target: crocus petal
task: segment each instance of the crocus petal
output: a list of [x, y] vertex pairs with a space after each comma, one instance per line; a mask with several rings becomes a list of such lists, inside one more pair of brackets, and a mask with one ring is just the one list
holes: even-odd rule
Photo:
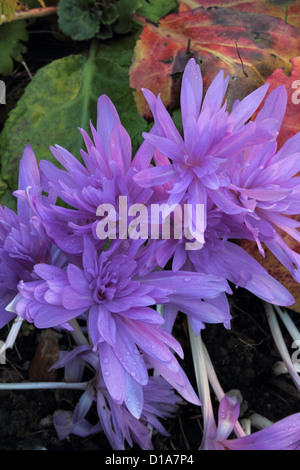
[[154, 167], [140, 171], [134, 175], [134, 179], [136, 183], [145, 188], [156, 186], [172, 181], [173, 179], [177, 177], [177, 173], [175, 169], [170, 165], [165, 165], [167, 166], [162, 166]]
[[138, 383], [126, 372], [126, 391], [124, 400], [127, 407], [130, 412], [136, 419], [140, 419], [143, 410], [144, 400], [143, 391], [143, 387]]
[[119, 116], [115, 107], [109, 98], [105, 95], [101, 95], [98, 100], [97, 105], [97, 131], [103, 144], [105, 150], [108, 152], [109, 146], [110, 135], [115, 125], [116, 124], [120, 124], [120, 120]]
[[265, 101], [264, 105], [257, 115], [256, 122], [259, 122], [265, 119], [271, 118], [275, 118], [277, 121], [277, 131], [279, 131], [286, 110], [287, 102], [287, 92], [285, 87], [282, 85], [276, 88], [270, 92]]
[[241, 127], [254, 113], [264, 98], [266, 94], [269, 84], [265, 84], [255, 90], [243, 99], [233, 110], [230, 115], [230, 120], [233, 124], [236, 129]]
[[222, 443], [225, 447], [231, 450], [285, 450], [294, 446], [299, 448], [300, 444], [300, 413], [295, 414], [287, 417], [277, 422], [262, 430], [238, 439], [226, 440]]
[[159, 136], [149, 133], [143, 133], [144, 140], [146, 140], [159, 150], [163, 154], [175, 162], [179, 162], [180, 163], [183, 159], [183, 152], [178, 144], [164, 137]]
[[223, 101], [229, 81], [229, 77], [224, 78], [224, 71], [220, 70], [219, 72], [213, 80], [208, 89], [206, 93], [203, 101], [201, 113], [207, 108], [209, 108], [211, 114], [218, 112], [222, 105]]
[[122, 404], [125, 397], [126, 384], [125, 377], [125, 372], [119, 361], [116, 356], [111, 346], [105, 342], [101, 342], [98, 346], [101, 368], [104, 380], [109, 392], [111, 396], [117, 403]]
[[225, 395], [222, 399], [219, 406], [218, 417], [218, 424], [216, 438], [217, 441], [221, 442], [228, 438], [234, 427], [238, 419], [240, 410], [240, 405], [236, 397], [232, 396], [232, 397]]
[[93, 301], [91, 295], [85, 294], [87, 295], [83, 295], [78, 292], [79, 291], [74, 290], [71, 286], [68, 286], [63, 289], [62, 294], [62, 302], [65, 309], [70, 310], [74, 309], [83, 308], [87, 309], [89, 307], [93, 304]]
[[202, 100], [203, 88], [203, 84], [201, 72], [200, 67], [196, 63], [195, 59], [191, 58], [188, 62], [185, 68], [182, 80], [181, 92], [180, 99], [181, 104], [182, 120], [185, 124], [188, 116], [191, 115], [197, 120], [199, 115]]

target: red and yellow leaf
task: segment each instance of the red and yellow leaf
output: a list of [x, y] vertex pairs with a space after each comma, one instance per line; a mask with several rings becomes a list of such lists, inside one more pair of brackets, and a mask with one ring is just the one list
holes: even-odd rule
[[300, 2], [298, 1], [283, 0], [278, 2], [265, 0], [179, 0], [179, 10], [180, 12], [194, 9], [200, 6], [207, 7], [225, 7], [239, 10], [245, 12], [253, 12], [260, 13], [280, 18], [292, 25], [300, 29]]
[[[291, 309], [299, 313], [300, 313], [300, 284], [296, 281], [294, 279], [287, 269], [285, 268], [269, 250], [264, 250], [267, 252], [264, 259], [258, 250], [255, 242], [245, 240], [241, 245], [244, 249], [264, 267], [268, 272], [272, 276], [288, 289], [289, 292], [294, 296], [295, 300], [295, 304], [289, 307]], [[281, 233], [282, 237], [291, 248], [295, 251], [299, 253], [300, 243], [288, 235]], [[300, 216], [299, 216], [297, 220], [300, 220]]]
[[138, 109], [141, 115], [147, 119], [151, 119], [151, 114], [140, 89], [144, 87], [149, 89], [156, 94], [160, 93], [165, 105], [171, 110], [178, 107], [181, 75], [189, 58], [194, 57], [201, 66], [205, 90], [219, 70], [223, 69], [231, 78], [228, 89], [227, 96], [229, 107], [236, 98], [241, 99], [263, 83], [278, 68], [282, 68], [287, 74], [291, 72], [292, 65], [289, 59], [299, 55], [300, 43], [299, 34], [295, 27], [288, 24], [282, 19], [255, 13], [248, 13], [228, 8], [200, 8], [167, 16], [159, 22], [158, 26], [147, 24], [137, 42], [130, 72], [130, 86], [135, 89], [135, 97]]

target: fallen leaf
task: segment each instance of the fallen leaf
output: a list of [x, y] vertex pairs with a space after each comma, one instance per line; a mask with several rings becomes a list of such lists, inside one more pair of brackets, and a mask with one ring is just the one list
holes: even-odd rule
[[212, 8], [215, 7], [227, 7], [246, 12], [252, 12], [265, 14], [271, 16], [278, 17], [290, 24], [300, 29], [300, 2], [298, 1], [283, 0], [279, 1], [259, 0], [186, 0], [179, 0], [179, 11], [181, 12], [196, 8], [200, 6]]
[[205, 90], [219, 70], [223, 69], [226, 75], [230, 75], [230, 81], [226, 98], [229, 106], [237, 99], [241, 99], [263, 83], [278, 68], [282, 68], [288, 74], [292, 68], [290, 59], [299, 55], [300, 41], [299, 34], [296, 28], [288, 24], [282, 19], [262, 14], [244, 12], [229, 8], [208, 8], [200, 7], [193, 10], [170, 15], [160, 21], [158, 26], [147, 24], [137, 42], [130, 71], [130, 86], [135, 89], [134, 95], [140, 114], [147, 119], [151, 120], [151, 114], [140, 88], [148, 88], [155, 94], [161, 93], [162, 100], [169, 110], [177, 109], [179, 102], [179, 92], [182, 73], [189, 58], [194, 57], [201, 66]]
[[[300, 313], [300, 284], [296, 281], [294, 279], [287, 269], [281, 264], [271, 251], [265, 248], [265, 258], [260, 254], [258, 250], [255, 242], [244, 240], [240, 245], [255, 259], [266, 269], [268, 273], [276, 279], [283, 285], [285, 286], [295, 299], [295, 304], [289, 307], [290, 309]], [[297, 241], [290, 236], [286, 234], [281, 232], [282, 237], [285, 241], [294, 251], [299, 252], [300, 245], [298, 241]], [[300, 215], [295, 219], [300, 221]]]

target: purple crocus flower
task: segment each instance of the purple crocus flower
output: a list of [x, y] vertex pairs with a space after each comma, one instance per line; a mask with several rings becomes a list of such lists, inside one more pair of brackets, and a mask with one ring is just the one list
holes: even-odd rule
[[82, 163], [63, 147], [57, 146], [50, 148], [55, 158], [64, 169], [59, 169], [49, 161], [41, 160], [40, 168], [47, 181], [48, 187], [71, 208], [62, 207], [57, 205], [45, 206], [35, 201], [36, 210], [43, 222], [47, 233], [60, 248], [67, 252], [75, 254], [82, 253], [83, 247], [83, 234], [91, 233], [100, 246], [104, 246], [105, 242], [100, 243], [96, 229], [100, 218], [97, 214], [98, 207], [103, 204], [110, 204], [118, 210], [119, 196], [127, 197], [127, 204], [131, 205], [135, 203], [146, 204], [152, 194], [151, 190], [142, 188], [134, 182], [133, 177], [134, 169], [131, 161], [132, 153], [130, 137], [122, 125], [115, 107], [106, 95], [101, 95], [98, 101], [97, 131], [91, 123], [92, 140], [84, 129], [80, 129], [84, 139], [87, 151], [81, 150]]
[[13, 211], [6, 207], [0, 207], [0, 286], [1, 298], [0, 321], [0, 328], [16, 316], [14, 312], [5, 309], [17, 294], [18, 290], [17, 286], [20, 281], [31, 281], [36, 278], [33, 268], [35, 264], [45, 262], [52, 263], [58, 266], [62, 266], [66, 263], [66, 258], [56, 247], [51, 245], [37, 217], [35, 217], [26, 199], [26, 191], [29, 190], [34, 194], [40, 196], [41, 191], [40, 186], [40, 177], [36, 160], [31, 146], [27, 144], [20, 162], [18, 190], [14, 194], [18, 196], [17, 207], [17, 214]]
[[203, 299], [218, 297], [221, 292], [230, 291], [227, 281], [219, 277], [201, 273], [156, 271], [141, 275], [139, 264], [135, 260], [137, 244], [128, 244], [127, 250], [118, 242], [112, 243], [109, 249], [98, 254], [92, 239], [85, 237], [82, 267], [69, 263], [65, 270], [43, 263], [35, 266], [34, 271], [40, 280], [19, 284], [19, 294], [16, 298], [12, 307], [17, 314], [39, 328], [47, 328], [61, 325], [87, 312], [87, 322], [90, 339], [94, 349], [98, 349], [103, 376], [108, 390], [116, 402], [122, 403], [128, 386], [127, 379], [128, 374], [134, 379], [136, 388], [140, 390], [148, 383], [148, 374], [145, 359], [177, 390], [190, 402], [199, 402], [184, 373], [170, 349], [174, 350], [180, 357], [184, 355], [179, 344], [162, 326], [164, 319], [150, 306], [167, 303], [186, 313], [190, 313], [203, 328], [204, 323], [227, 323], [231, 316]]
[[[286, 233], [299, 242], [300, 234], [298, 230], [300, 223], [291, 217], [300, 213], [300, 186], [298, 174], [300, 170], [300, 132], [286, 142], [278, 152], [277, 150], [277, 142], [271, 142], [265, 145], [254, 145], [234, 155], [224, 163], [223, 172], [230, 180], [230, 186], [219, 190], [217, 195], [221, 209], [224, 213], [229, 213], [227, 200], [229, 200], [239, 209], [244, 208], [245, 212], [240, 218], [240, 224], [244, 224], [247, 228], [249, 233], [244, 238], [255, 240], [262, 255], [264, 256], [263, 242], [292, 274], [296, 281], [300, 282], [300, 255], [291, 249], [282, 238], [282, 233]], [[255, 120], [257, 124], [269, 118], [274, 130], [278, 133], [285, 113], [287, 101], [287, 92], [283, 86], [279, 86], [270, 93]]]
[[[287, 289], [275, 279], [248, 253], [233, 240], [247, 238], [247, 228], [219, 210], [210, 202], [210, 207], [207, 214], [207, 225], [204, 245], [199, 249], [186, 250], [187, 238], [152, 241], [152, 249], [155, 254], [155, 263], [163, 269], [171, 258], [173, 272], [188, 271], [211, 275], [219, 276], [238, 287], [244, 288], [258, 297], [272, 304], [288, 306], [294, 304], [294, 299]], [[206, 302], [224, 312], [224, 318], [230, 318], [228, 300], [225, 292], [221, 292], [217, 297], [206, 299]], [[193, 315], [193, 311], [197, 311], [199, 305], [191, 299], [186, 310], [192, 327], [197, 336], [203, 325], [197, 321], [197, 316]], [[229, 321], [225, 326], [230, 327]]]
[[218, 421], [218, 425], [216, 426], [213, 416], [208, 417], [210, 422], [207, 426], [207, 431], [201, 444], [200, 450], [300, 450], [300, 413], [293, 414], [275, 423], [264, 429], [243, 437], [228, 439], [237, 421], [239, 415], [240, 405], [236, 397], [225, 396], [222, 399], [219, 406]]
[[[230, 183], [229, 179], [222, 172], [220, 168], [225, 160], [243, 149], [255, 144], [264, 143], [274, 139], [275, 135], [268, 119], [255, 123], [251, 121], [247, 123], [262, 101], [266, 93], [268, 85], [264, 85], [256, 90], [235, 106], [231, 113], [226, 110], [226, 106], [223, 102], [228, 83], [229, 77], [224, 78], [224, 74], [221, 70], [211, 84], [202, 100], [203, 86], [200, 68], [196, 63], [194, 59], [190, 59], [184, 71], [181, 90], [181, 108], [184, 136], [183, 139], [158, 95], [157, 99], [149, 90], [142, 90], [154, 116], [155, 128], [149, 134], [143, 133], [145, 140], [166, 157], [172, 161], [171, 165], [166, 164], [144, 169], [138, 172], [134, 178], [142, 187], [149, 188], [171, 182], [172, 188], [167, 190], [166, 199], [169, 205], [181, 203], [185, 197], [186, 202], [194, 207], [198, 204], [202, 204], [206, 207], [208, 197], [214, 198], [215, 192]], [[238, 212], [244, 212], [243, 208]]]
[[[149, 450], [153, 448], [151, 440], [152, 435], [151, 427], [164, 436], [169, 436], [160, 420], [172, 417], [180, 400], [171, 387], [163, 378], [157, 375], [150, 375], [148, 384], [143, 387], [143, 403], [139, 404], [140, 410], [137, 417], [136, 396], [130, 394], [123, 404], [118, 404], [111, 396], [105, 384], [99, 364], [98, 352], [92, 351], [91, 347], [84, 345], [74, 348], [72, 352], [64, 353], [56, 364], [52, 368], [65, 368], [65, 380], [78, 382], [82, 380], [84, 370], [86, 366], [93, 369], [95, 374], [94, 378], [90, 380], [88, 388], [83, 394], [75, 408], [74, 412], [59, 410], [54, 414], [54, 425], [60, 439], [65, 439], [70, 433], [81, 436], [87, 436], [103, 430], [111, 445], [114, 450], [125, 450], [126, 441], [131, 448], [135, 442], [144, 450]], [[85, 418], [94, 402], [95, 402], [99, 420], [94, 426]]]

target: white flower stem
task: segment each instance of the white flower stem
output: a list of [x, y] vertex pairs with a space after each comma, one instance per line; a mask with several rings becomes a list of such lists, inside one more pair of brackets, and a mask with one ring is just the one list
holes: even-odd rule
[[285, 344], [276, 316], [275, 311], [272, 305], [268, 303], [264, 302], [264, 306], [267, 318], [269, 323], [270, 329], [276, 345], [281, 356], [287, 368], [290, 375], [298, 390], [300, 391], [300, 379], [294, 367], [290, 357], [289, 352]]
[[22, 382], [20, 383], [0, 383], [0, 390], [23, 390], [56, 389], [71, 389], [86, 390], [88, 387], [88, 382], [69, 383], [65, 382]]
[[89, 343], [87, 339], [84, 335], [76, 319], [75, 318], [69, 321], [70, 326], [73, 328], [73, 331], [70, 331], [71, 334], [73, 338], [77, 345], [89, 345]]
[[263, 416], [257, 413], [253, 413], [250, 417], [251, 424], [257, 429], [260, 430], [264, 429], [268, 427], [274, 423]]
[[281, 319], [288, 331], [290, 335], [293, 339], [295, 341], [299, 341], [300, 339], [300, 333], [298, 329], [292, 320], [289, 314], [284, 310], [277, 306], [274, 306], [274, 307], [276, 311], [279, 315]]
[[23, 20], [29, 20], [27, 19], [42, 17], [47, 16], [53, 14], [57, 12], [57, 7], [46, 7], [44, 8], [36, 8], [26, 11], [17, 11], [15, 12], [15, 16], [9, 20], [8, 20], [4, 14], [3, 13], [0, 17], [0, 24], [2, 24], [6, 23], [10, 21]]
[[[205, 358], [206, 368], [208, 376], [209, 381], [219, 401], [220, 402], [225, 395], [225, 393], [222, 388], [218, 379], [214, 368], [206, 347], [205, 346], [203, 342], [203, 349]], [[234, 430], [237, 437], [244, 437], [246, 434], [243, 429], [243, 428], [239, 422], [237, 421], [234, 427]]]
[[251, 423], [250, 419], [245, 418], [240, 420], [241, 426], [246, 436], [251, 434]]
[[199, 396], [202, 406], [203, 417], [204, 427], [204, 435], [207, 430], [207, 428], [213, 414], [211, 399], [210, 394], [209, 385], [204, 355], [203, 344], [201, 339], [201, 335], [196, 336], [189, 322], [188, 323], [190, 340], [194, 365], [195, 372], [198, 389]]
[[11, 349], [13, 347], [17, 337], [20, 329], [23, 322], [23, 320], [21, 317], [17, 316], [14, 320], [6, 340], [2, 345], [0, 348], [0, 357], [5, 353], [7, 349]]

